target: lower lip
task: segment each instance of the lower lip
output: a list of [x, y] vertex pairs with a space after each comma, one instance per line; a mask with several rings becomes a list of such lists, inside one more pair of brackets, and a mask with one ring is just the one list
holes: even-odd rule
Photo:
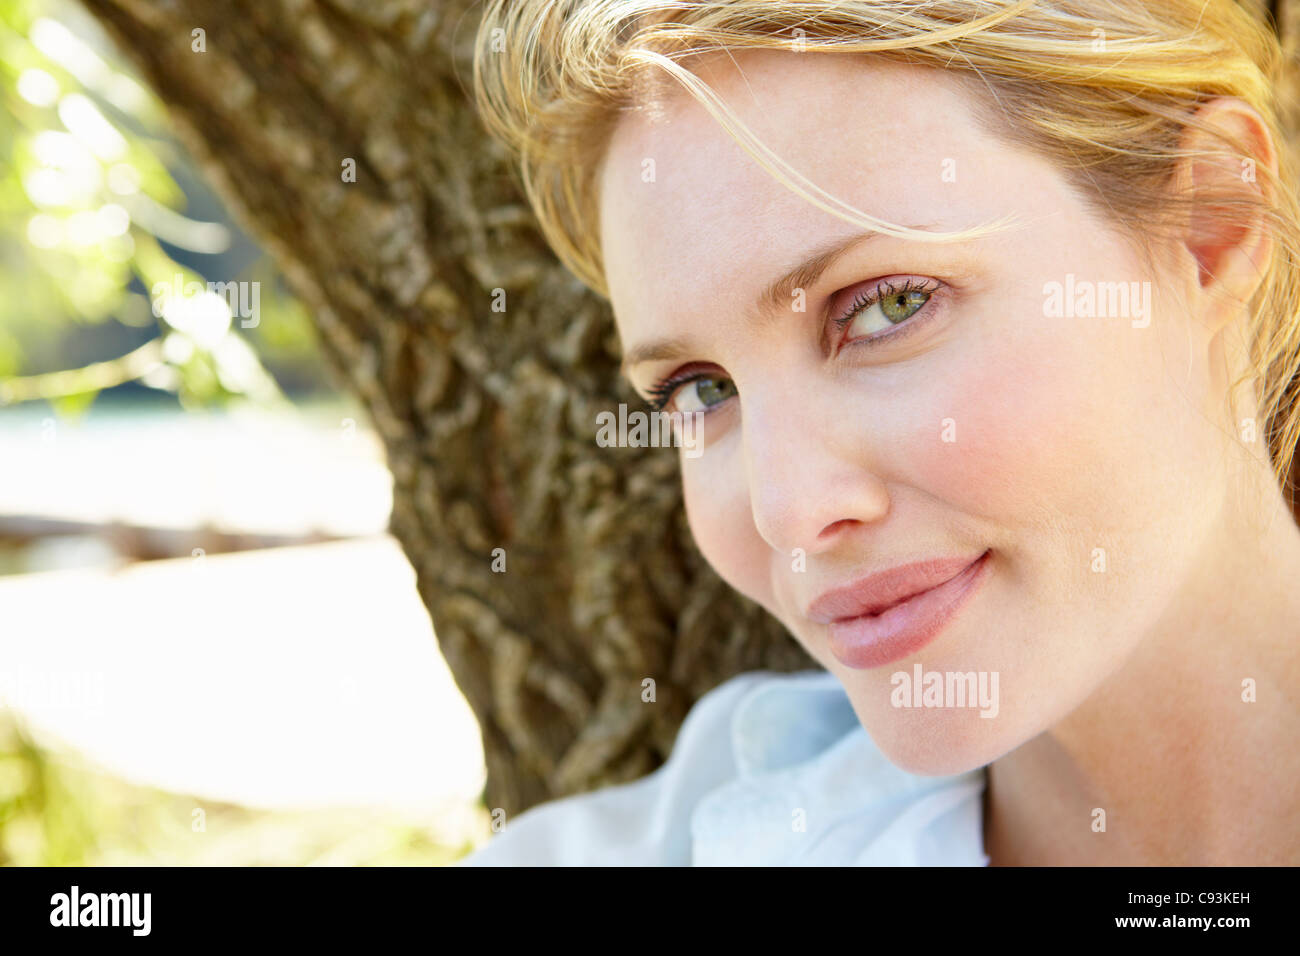
[[990, 552], [986, 552], [958, 575], [943, 584], [917, 595], [874, 616], [868, 615], [830, 623], [829, 628], [829, 647], [832, 654], [845, 666], [856, 669], [869, 669], [898, 661], [916, 653], [937, 638], [948, 623], [975, 592], [982, 581]]

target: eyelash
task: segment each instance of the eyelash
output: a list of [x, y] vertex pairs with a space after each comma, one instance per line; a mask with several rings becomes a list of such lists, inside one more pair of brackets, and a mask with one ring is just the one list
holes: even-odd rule
[[[915, 282], [909, 277], [902, 286], [898, 287], [886, 280], [879, 281], [869, 289], [859, 294], [845, 312], [837, 318], [832, 319], [831, 323], [837, 331], [842, 331], [864, 310], [882, 301], [885, 297], [915, 291], [928, 293], [932, 297], [940, 290], [942, 283]], [[699, 379], [715, 377], [706, 372], [696, 372], [696, 366], [686, 366], [647, 389], [648, 403], [655, 412], [663, 411], [679, 388]], [[888, 330], [854, 340], [850, 344], [861, 344], [886, 338], [897, 339], [914, 331], [912, 327], [924, 324], [924, 319], [917, 319], [930, 303], [928, 298], [917, 312], [894, 327], [904, 329], [900, 332]]]
[[[834, 327], [840, 331], [846, 328], [859, 313], [879, 303], [888, 296], [892, 296], [914, 291], [927, 293], [931, 298], [938, 292], [941, 284], [936, 282], [931, 284], [922, 281], [915, 284], [910, 276], [901, 287], [894, 286], [889, 280], [880, 280], [874, 286], [858, 295], [844, 314], [832, 320]], [[927, 299], [916, 313], [894, 327], [899, 328], [914, 325], [914, 316], [919, 316], [930, 303], [931, 299]], [[891, 331], [883, 331], [854, 341], [863, 342], [904, 334]]]
[[698, 379], [709, 377], [707, 373], [694, 372], [695, 366], [688, 366], [681, 369], [647, 389], [649, 397], [648, 402], [654, 412], [664, 411], [673, 396], [679, 388]]

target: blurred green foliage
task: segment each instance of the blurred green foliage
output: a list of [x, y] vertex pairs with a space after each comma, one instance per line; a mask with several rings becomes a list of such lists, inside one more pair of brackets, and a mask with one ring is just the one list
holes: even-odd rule
[[[214, 208], [215, 222], [186, 216], [191, 201], [176, 175], [202, 189], [170, 133], [163, 104], [132, 75], [85, 12], [68, 0], [0, 0], [0, 252], [0, 405], [44, 398], [65, 414], [75, 414], [104, 389], [131, 381], [174, 394], [184, 407], [204, 407], [244, 398], [271, 405], [285, 401], [272, 367], [297, 390], [320, 391], [325, 385], [308, 317], [270, 261]], [[241, 296], [246, 310], [255, 297], [256, 314], [240, 313]], [[219, 274], [203, 276], [195, 263], [203, 263]]]

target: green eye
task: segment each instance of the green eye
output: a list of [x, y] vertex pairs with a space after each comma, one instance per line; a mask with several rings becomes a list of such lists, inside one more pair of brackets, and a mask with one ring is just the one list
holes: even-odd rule
[[725, 402], [738, 394], [734, 380], [722, 375], [692, 372], [687, 370], [648, 389], [650, 404], [657, 410], [671, 410], [678, 413], [705, 412]]
[[847, 313], [835, 321], [836, 327], [849, 329], [850, 338], [857, 339], [868, 337], [883, 338], [888, 329], [906, 322], [923, 309], [938, 289], [916, 284], [910, 279], [901, 288], [885, 281], [859, 296]]
[[674, 401], [678, 411], [683, 412], [701, 411], [713, 407], [734, 396], [737, 392], [734, 382], [728, 378], [716, 376], [701, 376], [682, 385]]
[[882, 313], [893, 324], [904, 321], [921, 308], [928, 301], [930, 294], [913, 290], [889, 295], [881, 299], [880, 304]]

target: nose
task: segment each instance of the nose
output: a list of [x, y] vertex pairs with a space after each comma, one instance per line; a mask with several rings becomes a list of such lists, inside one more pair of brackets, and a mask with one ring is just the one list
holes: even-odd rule
[[869, 440], [863, 429], [839, 407], [831, 414], [811, 413], [807, 401], [774, 401], [744, 405], [743, 424], [748, 486], [754, 523], [761, 537], [773, 548], [790, 556], [797, 548], [809, 555], [828, 551], [856, 529], [880, 521], [888, 512], [890, 503], [887, 490], [872, 461]]

